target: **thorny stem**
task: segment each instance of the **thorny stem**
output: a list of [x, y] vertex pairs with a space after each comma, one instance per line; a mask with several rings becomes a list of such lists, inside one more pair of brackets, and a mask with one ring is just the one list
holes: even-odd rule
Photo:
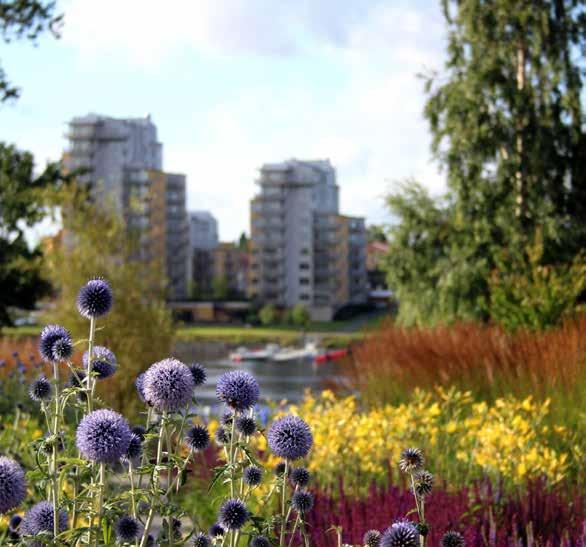
[[154, 516], [154, 509], [156, 493], [158, 486], [161, 460], [162, 458], [162, 451], [163, 441], [165, 434], [165, 429], [167, 418], [166, 412], [162, 415], [159, 429], [156, 462], [153, 472], [152, 481], [152, 496], [149, 511], [145, 525], [143, 535], [140, 543], [140, 547], [145, 547], [147, 542], [150, 529]]
[[92, 375], [92, 370], [93, 350], [95, 334], [95, 318], [91, 316], [90, 321], [90, 330], [88, 344], [88, 363], [87, 370], [86, 387], [87, 397], [88, 413], [91, 413], [93, 409], [93, 403], [94, 385], [95, 381]]
[[95, 546], [98, 547], [99, 543], [99, 534], [101, 527], [103, 516], [103, 506], [104, 492], [106, 487], [105, 474], [105, 463], [100, 461], [99, 472], [98, 497], [97, 512], [98, 521], [95, 539]]
[[288, 544], [288, 547], [291, 547], [297, 529], [298, 523], [299, 525], [300, 518], [299, 514], [298, 514], [295, 520], [291, 536], [290, 540]]
[[136, 502], [135, 491], [133, 467], [133, 463], [131, 458], [129, 458], [128, 472], [131, 489], [132, 516], [136, 519]]

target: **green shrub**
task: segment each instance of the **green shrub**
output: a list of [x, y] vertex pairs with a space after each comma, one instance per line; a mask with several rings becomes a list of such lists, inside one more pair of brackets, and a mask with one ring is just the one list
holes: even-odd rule
[[267, 304], [260, 309], [259, 313], [259, 317], [261, 324], [266, 326], [271, 325], [275, 323], [277, 318], [277, 313], [275, 308], [272, 304]]

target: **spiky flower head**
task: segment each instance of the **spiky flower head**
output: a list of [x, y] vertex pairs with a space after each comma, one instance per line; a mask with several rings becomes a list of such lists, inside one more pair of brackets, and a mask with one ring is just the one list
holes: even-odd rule
[[255, 537], [250, 541], [249, 547], [271, 547], [269, 540], [264, 536], [260, 535]]
[[195, 387], [201, 386], [205, 383], [207, 378], [207, 374], [205, 368], [201, 364], [197, 363], [193, 363], [189, 365], [189, 366], [193, 379]]
[[24, 471], [20, 465], [15, 461], [2, 455], [0, 458], [0, 514], [6, 513], [20, 505], [26, 496], [26, 484]]
[[[34, 536], [42, 532], [48, 532], [53, 538], [54, 524], [54, 512], [52, 503], [48, 501], [41, 501], [29, 509], [25, 516], [21, 525], [21, 533], [24, 535], [30, 535]], [[59, 533], [63, 531], [67, 528], [67, 522], [68, 518], [65, 510], [59, 509], [58, 514]], [[45, 542], [32, 542], [32, 546], [41, 546]]]
[[199, 532], [194, 538], [193, 547], [211, 547], [212, 544], [210, 539], [209, 536], [202, 532]]
[[135, 385], [139, 398], [142, 402], [146, 402], [145, 401], [144, 387], [145, 373], [140, 373], [135, 380]]
[[116, 522], [115, 529], [116, 536], [120, 542], [134, 542], [138, 538], [142, 531], [142, 526], [137, 519], [128, 515], [123, 516]]
[[243, 501], [235, 497], [224, 502], [220, 508], [219, 513], [219, 522], [226, 530], [236, 530], [242, 528], [250, 516], [247, 508]]
[[22, 517], [20, 515], [16, 514], [11, 517], [11, 518], [9, 522], [9, 529], [12, 531], [17, 531], [22, 521]]
[[[67, 353], [67, 347], [70, 347], [69, 355], [65, 358], [67, 358], [72, 354], [73, 348], [70, 332], [62, 326], [53, 324], [51, 325], [47, 325], [42, 329], [39, 342], [39, 352], [41, 356], [45, 361], [52, 362], [63, 360], [56, 358], [61, 356], [65, 353]], [[57, 352], [53, 353], [56, 348]]]
[[285, 473], [286, 469], [286, 463], [282, 461], [276, 464], [273, 471], [276, 476], [281, 476]]
[[209, 535], [213, 538], [220, 537], [224, 535], [225, 533], [225, 529], [218, 523], [214, 523], [209, 529]]
[[311, 473], [304, 467], [297, 467], [292, 470], [290, 474], [290, 479], [293, 485], [303, 488], [309, 484], [311, 477]]
[[143, 450], [142, 441], [144, 440], [139, 435], [131, 431], [130, 441], [125, 455], [125, 459], [130, 460], [135, 460], [141, 457]]
[[[111, 376], [116, 372], [117, 366], [117, 361], [113, 352], [109, 349], [103, 346], [95, 346], [92, 351], [93, 356], [92, 359], [92, 370], [98, 379], [105, 379]], [[89, 360], [89, 353], [87, 350], [83, 355], [83, 364], [85, 369], [88, 370]]]
[[218, 444], [223, 445], [227, 444], [229, 441], [229, 437], [227, 432], [225, 428], [223, 427], [218, 427], [215, 432], [215, 439]]
[[255, 465], [250, 465], [244, 469], [243, 474], [243, 479], [245, 483], [250, 486], [255, 486], [259, 485], [262, 481], [263, 472], [262, 469]]
[[394, 524], [385, 531], [381, 539], [380, 547], [418, 547], [418, 533], [415, 527], [411, 524], [404, 522], [400, 522]]
[[447, 531], [443, 536], [441, 540], [441, 547], [465, 547], [465, 542], [464, 538], [459, 532], [455, 531]]
[[113, 299], [113, 294], [110, 284], [102, 278], [94, 278], [87, 282], [79, 291], [77, 298], [77, 307], [80, 315], [88, 319], [102, 316], [108, 313], [112, 307]]
[[175, 412], [191, 403], [194, 387], [193, 377], [188, 367], [177, 359], [172, 358], [168, 358], [153, 364], [145, 373], [143, 388], [145, 400], [159, 412]]
[[142, 425], [139, 424], [132, 427], [131, 430], [132, 433], [135, 434], [141, 438], [143, 441], [146, 433], [146, 428]]
[[243, 435], [247, 436], [251, 436], [255, 433], [257, 429], [257, 425], [255, 419], [251, 417], [247, 416], [241, 416], [236, 419], [235, 427], [237, 431]]
[[363, 539], [363, 543], [365, 547], [379, 547], [381, 542], [381, 535], [380, 531], [376, 530], [368, 530], [364, 535]]
[[126, 420], [120, 413], [107, 409], [100, 409], [92, 412], [84, 417], [77, 428], [76, 439], [77, 446], [84, 457], [89, 460], [99, 462], [112, 463], [118, 460], [126, 454], [131, 440], [131, 430]]
[[313, 443], [313, 437], [310, 428], [306, 422], [297, 416], [292, 415], [288, 415], [276, 420], [271, 426], [268, 433], [268, 443], [273, 453], [282, 458], [290, 460], [294, 460], [305, 457], [308, 453]]
[[250, 409], [255, 405], [259, 398], [260, 390], [258, 383], [254, 377], [248, 372], [240, 370], [225, 372], [218, 380], [216, 388], [216, 393], [219, 400], [222, 401], [234, 411], [244, 411]]
[[298, 491], [293, 494], [291, 501], [292, 508], [299, 513], [304, 514], [311, 510], [314, 503], [314, 499], [313, 495], [309, 492], [305, 491]]
[[424, 458], [421, 450], [417, 448], [407, 448], [402, 451], [399, 462], [399, 466], [402, 471], [408, 473], [415, 473], [422, 469], [424, 462]]
[[185, 438], [185, 442], [187, 446], [191, 449], [195, 451], [200, 451], [205, 450], [208, 446], [210, 442], [210, 436], [207, 428], [201, 425], [195, 425], [188, 431]]
[[428, 495], [432, 492], [434, 478], [432, 474], [426, 470], [420, 470], [415, 476], [415, 491], [419, 497], [423, 497]]
[[234, 413], [231, 411], [225, 411], [220, 418], [220, 423], [225, 426], [231, 426], [234, 418]]
[[38, 402], [49, 400], [51, 397], [52, 391], [52, 387], [50, 382], [45, 375], [40, 375], [29, 385], [29, 395], [32, 400]]
[[72, 356], [73, 352], [73, 345], [71, 339], [65, 338], [59, 338], [54, 342], [52, 350], [53, 360], [59, 362], [63, 362], [68, 360]]

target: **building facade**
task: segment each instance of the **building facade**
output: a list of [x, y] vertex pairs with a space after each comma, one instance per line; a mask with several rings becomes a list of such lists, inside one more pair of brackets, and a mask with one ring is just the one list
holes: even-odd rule
[[78, 176], [78, 181], [90, 187], [92, 197], [96, 202], [112, 206], [122, 214], [129, 229], [139, 234], [140, 242], [138, 253], [140, 260], [163, 260], [168, 278], [170, 298], [186, 298], [189, 273], [189, 228], [186, 210], [186, 181], [184, 175], [164, 173], [162, 158], [162, 145], [157, 138], [157, 130], [149, 115], [145, 118], [118, 119], [91, 114], [86, 116], [74, 118], [69, 124], [69, 148], [63, 159], [69, 170], [83, 169], [88, 172]]
[[248, 293], [251, 298], [260, 302], [288, 308], [300, 303], [307, 307], [314, 318], [330, 319], [337, 309], [348, 303], [360, 303], [366, 301], [366, 234], [363, 219], [339, 215], [339, 192], [335, 170], [328, 160], [306, 161], [290, 160], [282, 163], [263, 165], [257, 182], [261, 190], [251, 201], [251, 258]]
[[213, 277], [215, 282], [224, 285], [226, 290], [226, 297], [233, 299], [238, 299], [245, 298], [247, 294], [249, 262], [249, 253], [247, 249], [242, 249], [234, 243], [228, 242], [221, 242], [213, 253]]

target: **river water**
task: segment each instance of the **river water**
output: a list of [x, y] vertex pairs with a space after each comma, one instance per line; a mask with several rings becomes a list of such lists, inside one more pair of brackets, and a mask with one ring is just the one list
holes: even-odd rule
[[216, 345], [212, 347], [204, 347], [200, 344], [194, 343], [183, 343], [177, 345], [174, 352], [177, 358], [187, 363], [197, 361], [206, 367], [208, 378], [206, 384], [197, 390], [199, 403], [205, 405], [214, 406], [218, 404], [215, 394], [215, 386], [220, 375], [227, 371], [240, 369], [249, 371], [258, 381], [261, 389], [261, 400], [279, 402], [285, 400], [292, 403], [297, 402], [302, 398], [307, 389], [318, 391], [332, 385], [339, 376], [339, 367], [343, 365], [343, 361], [316, 364], [309, 360], [302, 360], [286, 362], [260, 361], [246, 361], [234, 364], [228, 357], [230, 347], [223, 345]]

